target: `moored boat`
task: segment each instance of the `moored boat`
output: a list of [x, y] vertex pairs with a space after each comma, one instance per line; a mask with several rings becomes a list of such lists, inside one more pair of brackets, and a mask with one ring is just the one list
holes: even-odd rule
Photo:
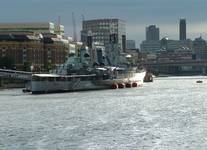
[[124, 88], [126, 83], [131, 83], [131, 87], [136, 87], [142, 84], [146, 73], [146, 71], [137, 69], [137, 67], [133, 67], [130, 60], [131, 57], [121, 51], [120, 46], [117, 42], [118, 40], [116, 35], [112, 34], [110, 37], [110, 42], [108, 46], [104, 48], [99, 45], [96, 47], [92, 41], [92, 37], [90, 36], [87, 37], [89, 42], [87, 48], [83, 46], [78, 52], [69, 54], [67, 61], [49, 74], [34, 74], [33, 73], [29, 89], [33, 94], [40, 93], [65, 92], [68, 91], [98, 90], [103, 89], [111, 89]]
[[198, 81], [195, 82], [197, 83], [203, 83], [203, 81], [202, 80], [198, 80]]
[[[30, 85], [30, 89], [26, 89], [29, 90], [34, 94], [48, 93], [65, 92], [79, 91], [92, 90], [111, 89], [124, 88], [126, 82], [130, 83], [134, 83], [130, 85], [134, 87], [136, 87], [132, 85], [135, 84], [141, 85], [143, 82], [144, 77], [146, 72], [144, 70], [140, 72], [123, 72], [121, 73], [114, 68], [115, 73], [107, 70], [101, 74], [100, 73], [88, 74], [82, 75], [84, 74], [72, 75], [68, 75], [48, 74], [34, 74], [32, 75], [32, 79]], [[111, 72], [107, 74], [106, 75], [107, 72]], [[116, 74], [116, 76], [113, 75]]]

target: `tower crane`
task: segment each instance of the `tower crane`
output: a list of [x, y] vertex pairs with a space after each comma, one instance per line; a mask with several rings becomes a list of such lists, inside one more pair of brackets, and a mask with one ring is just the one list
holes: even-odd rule
[[77, 42], [77, 36], [76, 27], [76, 23], [73, 11], [72, 13], [72, 17], [73, 29], [73, 38], [74, 42]]

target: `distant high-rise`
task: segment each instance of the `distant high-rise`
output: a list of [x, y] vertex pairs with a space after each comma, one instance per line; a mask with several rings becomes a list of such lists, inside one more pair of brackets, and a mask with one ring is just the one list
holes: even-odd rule
[[179, 40], [182, 40], [180, 41], [185, 40], [186, 40], [186, 20], [184, 19], [180, 19], [179, 28]]
[[151, 25], [147, 27], [146, 28], [146, 41], [159, 41], [159, 35], [160, 37], [159, 32], [159, 27], [158, 29], [155, 25]]
[[93, 20], [84, 20], [82, 23], [82, 27], [81, 36], [82, 42], [85, 42], [85, 39], [84, 41], [87, 32], [90, 31], [92, 32], [92, 37], [94, 42], [96, 42], [103, 43], [105, 46], [109, 44], [110, 40], [110, 35], [112, 34], [116, 34], [117, 36], [118, 43], [122, 48], [123, 52], [126, 48], [126, 28], [125, 21], [118, 19], [97, 19]]
[[206, 61], [207, 57], [207, 44], [205, 40], [201, 37], [197, 38], [193, 41], [193, 48], [196, 55], [196, 59], [204, 60], [205, 59]]
[[136, 44], [135, 40], [126, 40], [126, 49], [136, 49]]

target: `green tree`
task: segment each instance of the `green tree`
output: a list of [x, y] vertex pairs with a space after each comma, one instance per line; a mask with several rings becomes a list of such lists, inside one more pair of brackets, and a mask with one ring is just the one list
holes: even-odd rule
[[9, 57], [1, 57], [0, 60], [0, 68], [13, 69], [14, 69], [15, 65], [14, 66], [15, 63], [13, 59]]
[[31, 71], [31, 65], [32, 63], [27, 61], [25, 62], [24, 63], [24, 71]]
[[52, 69], [52, 64], [50, 59], [49, 61], [47, 61], [44, 65], [45, 72], [46, 70], [47, 72]]

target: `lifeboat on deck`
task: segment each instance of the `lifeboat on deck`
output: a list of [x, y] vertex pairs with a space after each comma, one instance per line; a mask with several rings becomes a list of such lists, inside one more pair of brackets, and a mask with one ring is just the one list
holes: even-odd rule
[[123, 83], [118, 83], [118, 88], [125, 88], [125, 84]]
[[132, 85], [132, 87], [137, 87], [139, 85], [135, 82], [133, 82]]
[[125, 83], [125, 87], [127, 88], [131, 88], [132, 87], [132, 83]]
[[117, 89], [118, 87], [119, 86], [115, 83], [114, 82], [111, 86], [111, 89]]

